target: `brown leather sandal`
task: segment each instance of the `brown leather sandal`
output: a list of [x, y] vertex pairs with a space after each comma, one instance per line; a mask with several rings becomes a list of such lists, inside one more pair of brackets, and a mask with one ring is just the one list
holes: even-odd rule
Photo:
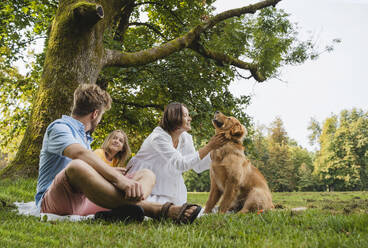
[[[202, 208], [199, 205], [186, 203], [181, 206], [178, 216], [176, 220], [173, 221], [178, 224], [192, 224], [194, 221], [198, 216]], [[175, 205], [171, 202], [166, 202], [161, 208], [160, 212], [156, 219], [160, 220], [167, 219], [168, 219], [168, 215], [169, 209], [172, 205]], [[196, 205], [196, 209], [192, 212], [192, 214], [188, 216], [185, 215], [185, 211], [192, 207]]]
[[172, 205], [175, 205], [171, 202], [166, 202], [161, 208], [160, 212], [157, 218], [159, 220], [168, 219], [168, 215], [169, 209]]
[[[192, 224], [194, 221], [198, 216], [202, 208], [202, 207], [196, 204], [190, 204], [187, 203], [183, 204], [180, 210], [178, 218], [177, 217], [176, 223], [181, 224]], [[185, 215], [185, 211], [194, 206], [196, 206], [196, 209], [188, 216]]]

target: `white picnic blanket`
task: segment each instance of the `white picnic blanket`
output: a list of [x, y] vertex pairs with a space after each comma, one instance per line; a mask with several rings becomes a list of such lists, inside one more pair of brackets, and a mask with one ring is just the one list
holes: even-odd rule
[[[63, 216], [54, 214], [46, 213], [40, 213], [40, 212], [36, 205], [34, 201], [30, 202], [14, 202], [14, 203], [17, 207], [16, 211], [21, 215], [39, 217], [41, 221], [67, 221], [76, 222], [85, 220], [94, 219], [94, 215], [81, 216], [79, 215], [69, 215]], [[202, 207], [201, 211], [197, 217], [198, 218], [202, 217], [204, 214], [204, 210]], [[145, 217], [145, 220], [151, 219], [149, 217]], [[217, 213], [217, 208], [216, 211]]]
[[25, 202], [27, 203], [21, 202], [14, 202], [14, 203], [17, 207], [16, 211], [21, 215], [32, 216], [39, 217], [41, 221], [69, 221], [76, 222], [90, 219], [94, 219], [94, 215], [81, 216], [79, 215], [69, 215], [63, 216], [54, 214], [46, 213], [40, 213], [40, 212], [36, 205], [34, 201], [30, 202]]

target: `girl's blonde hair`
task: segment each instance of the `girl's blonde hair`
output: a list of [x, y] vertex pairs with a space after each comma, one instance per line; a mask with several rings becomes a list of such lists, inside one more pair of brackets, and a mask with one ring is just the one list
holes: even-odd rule
[[106, 152], [110, 152], [108, 145], [110, 140], [115, 134], [120, 132], [123, 136], [124, 137], [124, 141], [122, 150], [117, 153], [114, 158], [117, 160], [117, 164], [116, 166], [120, 167], [124, 167], [126, 161], [131, 154], [131, 150], [129, 145], [128, 138], [126, 134], [123, 130], [114, 130], [107, 136], [103, 143], [101, 148]]

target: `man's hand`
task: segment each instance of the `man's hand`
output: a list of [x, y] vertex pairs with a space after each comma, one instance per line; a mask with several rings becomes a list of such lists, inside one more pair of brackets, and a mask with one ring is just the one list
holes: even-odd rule
[[122, 176], [116, 185], [117, 188], [121, 190], [125, 193], [125, 199], [135, 201], [139, 201], [144, 200], [143, 193], [143, 189], [141, 183], [137, 181], [130, 179], [124, 176]]
[[122, 167], [112, 167], [120, 173], [124, 175], [126, 175], [127, 171], [127, 169]]
[[103, 162], [98, 156], [91, 151], [86, 149], [80, 144], [73, 144], [64, 149], [64, 155], [72, 159], [80, 159], [87, 163], [107, 180], [120, 190], [125, 193], [125, 199], [132, 201], [139, 201], [143, 200], [143, 191], [142, 184], [123, 175], [125, 168], [121, 168], [111, 167]]

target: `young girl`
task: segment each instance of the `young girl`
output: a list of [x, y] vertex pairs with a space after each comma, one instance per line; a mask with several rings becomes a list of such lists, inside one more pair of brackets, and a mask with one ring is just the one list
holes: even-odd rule
[[103, 143], [101, 148], [94, 151], [105, 163], [113, 167], [125, 167], [125, 163], [128, 158], [131, 154], [131, 151], [129, 145], [127, 136], [124, 131], [120, 130], [115, 130], [108, 135]]

